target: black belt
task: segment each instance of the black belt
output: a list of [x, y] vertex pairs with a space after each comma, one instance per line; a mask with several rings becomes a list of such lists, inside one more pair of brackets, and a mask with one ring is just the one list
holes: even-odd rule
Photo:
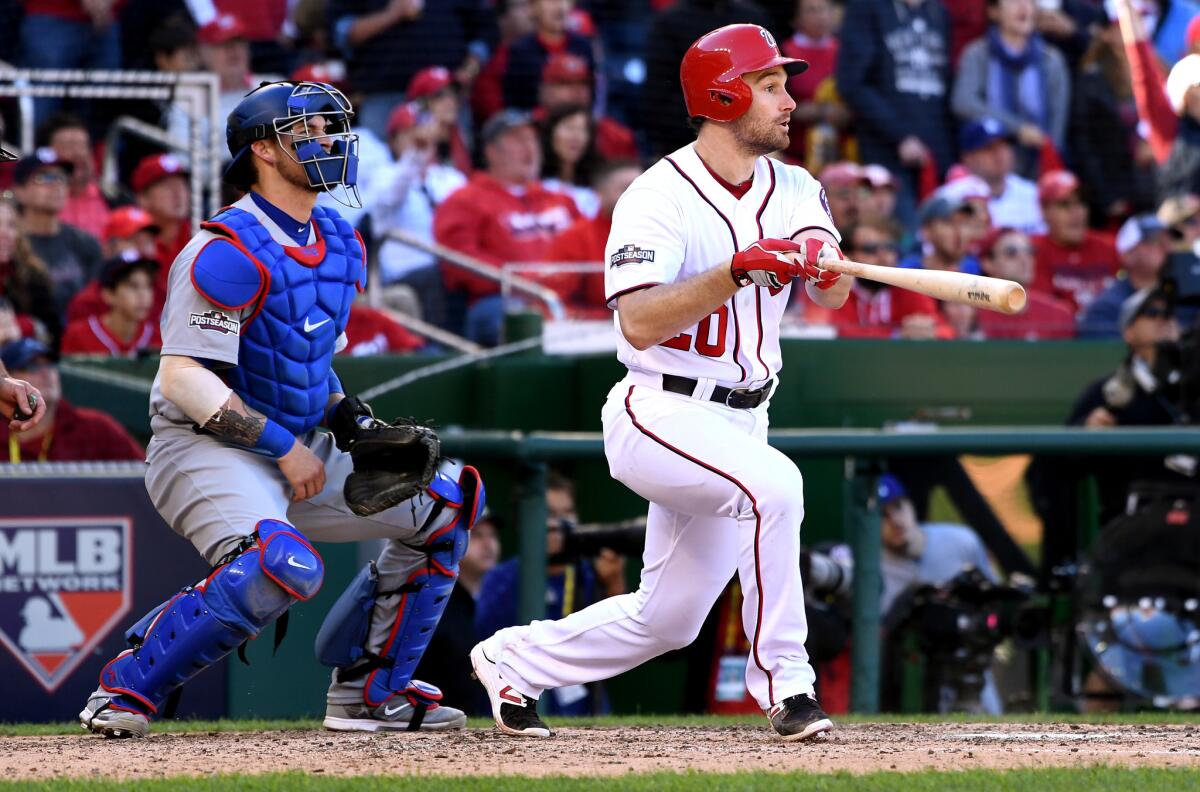
[[[710, 400], [736, 409], [748, 409], [756, 407], [768, 399], [771, 391], [771, 383], [753, 390], [742, 388], [733, 389], [722, 386], [716, 386], [713, 390]], [[694, 379], [674, 375], [664, 374], [662, 378], [662, 386], [663, 390], [692, 397], [698, 382]]]

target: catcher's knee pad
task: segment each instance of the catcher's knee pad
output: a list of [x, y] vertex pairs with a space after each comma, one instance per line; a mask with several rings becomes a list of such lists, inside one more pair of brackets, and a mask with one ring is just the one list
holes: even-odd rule
[[[427, 554], [427, 562], [396, 589], [379, 591], [379, 574], [373, 562], [364, 567], [330, 610], [317, 636], [315, 648], [319, 662], [339, 669], [338, 681], [345, 682], [364, 677], [364, 701], [374, 706], [401, 692], [409, 692], [413, 674], [431, 639], [457, 578], [460, 561], [467, 547], [470, 530], [482, 512], [485, 496], [481, 480], [474, 467], [463, 467], [457, 482], [440, 472], [430, 484], [430, 491], [449, 507], [457, 509], [457, 515], [443, 527], [431, 533], [418, 548]], [[377, 603], [386, 597], [399, 597], [391, 627], [381, 647], [369, 646]]]
[[275, 620], [297, 600], [308, 600], [319, 590], [323, 577], [323, 562], [315, 550], [294, 527], [273, 519], [258, 523], [254, 542], [195, 586], [189, 586], [146, 615], [125, 633], [132, 648], [121, 653], [103, 668], [99, 680], [105, 690], [118, 694], [116, 703], [153, 715], [174, 689], [245, 642], [256, 637], [263, 627]]

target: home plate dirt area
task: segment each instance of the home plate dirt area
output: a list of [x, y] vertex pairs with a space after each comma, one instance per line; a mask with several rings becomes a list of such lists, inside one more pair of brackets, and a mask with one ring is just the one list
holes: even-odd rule
[[335, 775], [401, 774], [426, 775], [558, 775], [589, 776], [659, 771], [755, 771], [862, 772], [1105, 765], [1173, 767], [1200, 767], [1200, 725], [972, 724], [887, 724], [846, 724], [819, 743], [783, 744], [760, 726], [560, 728], [552, 739], [509, 738], [489, 729], [469, 729], [457, 732], [372, 734], [305, 731], [161, 733], [142, 740], [108, 740], [89, 735], [0, 738], [0, 777], [13, 780], [103, 776], [113, 780], [221, 773], [259, 773], [290, 770]]

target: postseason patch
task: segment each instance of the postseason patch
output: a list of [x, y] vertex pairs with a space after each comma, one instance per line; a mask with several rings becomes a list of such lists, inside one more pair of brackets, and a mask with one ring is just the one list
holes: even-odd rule
[[632, 244], [627, 244], [615, 251], [610, 258], [610, 267], [615, 268], [631, 263], [646, 262], [653, 262], [655, 259], [655, 251], [638, 247]]
[[221, 334], [237, 334], [240, 330], [240, 321], [220, 312], [214, 310], [203, 313], [190, 313], [188, 327], [194, 327], [201, 330], [215, 332]]
[[[120, 623], [132, 605], [132, 526], [129, 518], [119, 517], [0, 518], [0, 642], [46, 692], [54, 692], [80, 663], [93, 656], [93, 651]], [[9, 680], [5, 684], [22, 684], [19, 680]]]
[[822, 188], [819, 195], [820, 201], [823, 208], [832, 223], [834, 220], [827, 197], [825, 189]]

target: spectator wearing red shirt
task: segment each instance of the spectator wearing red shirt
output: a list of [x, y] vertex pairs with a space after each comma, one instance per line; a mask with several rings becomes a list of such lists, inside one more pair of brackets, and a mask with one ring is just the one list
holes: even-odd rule
[[[490, 119], [481, 132], [486, 171], [477, 172], [469, 182], [438, 207], [433, 225], [436, 242], [498, 267], [510, 262], [544, 262], [551, 241], [581, 215], [569, 196], [544, 190], [537, 182], [542, 158], [533, 121], [527, 114], [509, 110]], [[497, 282], [467, 273], [449, 264], [442, 264], [447, 293], [463, 292], [470, 302], [465, 318], [465, 335], [483, 344], [497, 343], [504, 309]], [[573, 286], [556, 278], [541, 280], [567, 294]]]
[[994, 231], [983, 244], [981, 263], [984, 274], [1017, 282], [1025, 286], [1027, 294], [1026, 308], [1021, 314], [1009, 315], [991, 311], [978, 311], [979, 328], [984, 337], [991, 339], [1023, 339], [1027, 340], [1072, 338], [1075, 334], [1075, 313], [1072, 305], [1040, 290], [1034, 285], [1034, 247], [1029, 238], [1023, 231], [1010, 228], [1001, 228]]
[[593, 186], [599, 198], [599, 211], [594, 218], [581, 217], [551, 242], [547, 256], [553, 262], [601, 263], [601, 270], [582, 274], [574, 291], [567, 297], [568, 309], [573, 317], [588, 319], [610, 318], [612, 311], [607, 307], [604, 289], [604, 251], [611, 228], [612, 214], [617, 201], [643, 170], [635, 161], [608, 161], [598, 167], [593, 180]]
[[[158, 252], [156, 240], [159, 230], [152, 217], [144, 210], [136, 206], [123, 206], [112, 211], [103, 230], [102, 246], [105, 257], [110, 258], [132, 251], [145, 258], [156, 259]], [[105, 313], [107, 309], [98, 279], [93, 279], [71, 299], [67, 311], [67, 323]], [[154, 309], [152, 315], [157, 320], [165, 300], [165, 291], [160, 288], [156, 279]]]
[[62, 397], [60, 376], [49, 349], [38, 340], [26, 338], [9, 344], [0, 349], [0, 359], [13, 377], [27, 381], [39, 390], [46, 405], [45, 417], [36, 425], [17, 436], [10, 434], [8, 422], [0, 422], [0, 446], [8, 450], [3, 460], [11, 463], [49, 461], [139, 461], [145, 458], [144, 449], [113, 418], [97, 410], [75, 407]]
[[512, 42], [508, 50], [508, 59], [502, 82], [506, 107], [523, 110], [533, 110], [537, 103], [539, 86], [547, 60], [556, 53], [571, 53], [586, 61], [589, 73], [594, 74], [595, 58], [592, 42], [586, 37], [568, 29], [568, 19], [571, 9], [571, 0], [532, 0], [531, 6], [535, 28], [534, 32]]
[[158, 228], [156, 257], [159, 263], [158, 284], [165, 292], [167, 274], [173, 261], [193, 235], [190, 222], [191, 212], [190, 172], [182, 160], [171, 154], [156, 154], [144, 158], [132, 173], [131, 184], [139, 206], [149, 214]]
[[105, 355], [113, 357], [134, 358], [147, 351], [161, 347], [157, 318], [154, 314], [155, 300], [154, 286], [158, 264], [154, 259], [144, 257], [134, 250], [128, 250], [123, 254], [106, 260], [98, 279], [100, 293], [107, 309], [101, 314], [70, 322], [65, 331], [61, 348], [61, 355]]
[[460, 103], [458, 90], [448, 69], [440, 65], [423, 69], [414, 75], [406, 90], [406, 98], [428, 112], [438, 124], [438, 160], [447, 164], [451, 164], [462, 173], [469, 173], [473, 170], [470, 152], [460, 125]]
[[[570, 53], [558, 53], [550, 56], [545, 65], [539, 90], [539, 114], [552, 115], [557, 109], [568, 106], [594, 107], [593, 90], [594, 82], [586, 60]], [[609, 116], [597, 116], [593, 113], [595, 128], [595, 147], [604, 159], [638, 159], [638, 152], [633, 132], [627, 127]]]
[[[936, 301], [927, 296], [861, 278], [856, 280], [845, 305], [829, 316], [840, 337], [898, 337], [908, 339], [952, 338], [953, 332], [940, 315]], [[847, 258], [864, 263], [895, 268], [898, 261], [897, 240], [892, 227], [884, 224], [861, 223], [842, 232]], [[808, 321], [813, 322], [813, 317], [808, 316]]]
[[848, 127], [851, 119], [849, 111], [841, 102], [829, 100], [829, 92], [823, 91], [818, 97], [818, 89], [833, 79], [839, 46], [838, 40], [834, 33], [836, 19], [832, 0], [800, 0], [796, 3], [795, 34], [780, 45], [784, 56], [805, 60], [809, 65], [805, 71], [788, 79], [787, 91], [796, 103], [790, 126], [790, 144], [786, 153], [800, 161], [808, 161], [809, 141], [810, 134], [816, 127], [824, 127], [836, 136]]
[[402, 325], [392, 319], [384, 312], [362, 304], [356, 304], [351, 307], [345, 331], [349, 344], [337, 354], [354, 357], [390, 354], [404, 354], [420, 348], [424, 345], [423, 339], [411, 332]]
[[1045, 173], [1038, 183], [1038, 195], [1048, 230], [1046, 234], [1033, 237], [1036, 256], [1035, 288], [1065, 300], [1076, 310], [1084, 311], [1092, 300], [1111, 283], [1119, 268], [1119, 258], [1111, 237], [1088, 229], [1087, 207], [1082, 198], [1078, 179], [1071, 172], [1059, 170]]
[[90, 134], [82, 119], [72, 113], [60, 112], [51, 117], [39, 131], [39, 145], [50, 146], [61, 160], [68, 162], [73, 166], [68, 178], [68, 198], [60, 217], [63, 222], [76, 227], [96, 237], [100, 237], [110, 211], [109, 207], [99, 188], [96, 178], [96, 171]]
[[499, 34], [498, 41], [490, 57], [472, 84], [470, 99], [472, 111], [476, 119], [487, 119], [504, 108], [502, 79], [508, 63], [508, 49], [511, 43], [533, 33], [535, 29], [529, 0], [497, 0], [495, 4], [496, 22]]

